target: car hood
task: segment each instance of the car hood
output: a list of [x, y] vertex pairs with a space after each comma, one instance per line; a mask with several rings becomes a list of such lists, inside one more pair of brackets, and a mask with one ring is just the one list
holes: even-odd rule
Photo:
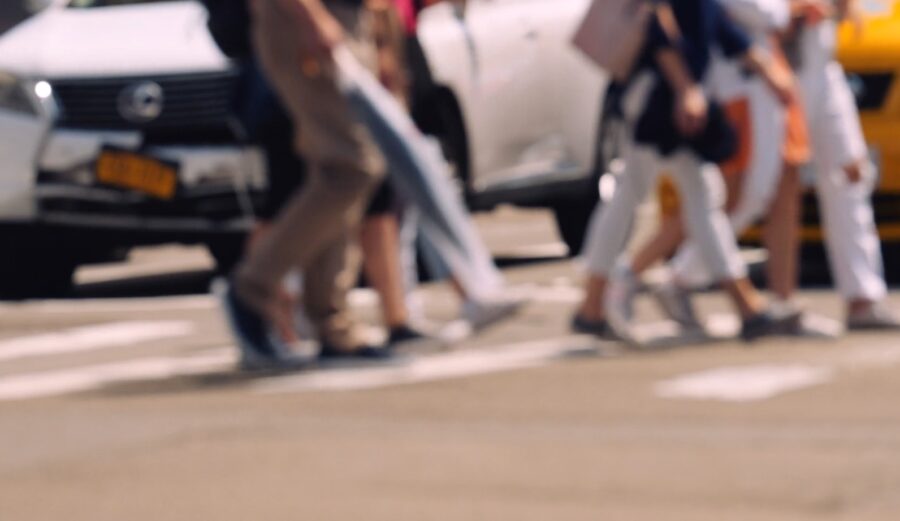
[[51, 8], [21, 24], [0, 38], [0, 69], [29, 78], [42, 78], [128, 76], [216, 71], [228, 67], [228, 61], [219, 51], [206, 30], [206, 12], [200, 4], [192, 1], [175, 1], [112, 7], [86, 8]]
[[872, 0], [862, 4], [865, 9], [863, 23], [860, 30], [852, 24], [845, 24], [840, 33], [838, 52], [839, 58], [845, 66], [855, 70], [879, 71], [896, 70], [900, 65], [900, 1], [886, 0]]

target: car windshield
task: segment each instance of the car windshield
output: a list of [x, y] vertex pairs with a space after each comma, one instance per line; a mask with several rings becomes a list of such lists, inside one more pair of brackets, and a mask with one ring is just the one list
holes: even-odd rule
[[71, 0], [68, 4], [69, 7], [76, 8], [101, 7], [136, 4], [157, 3], [162, 2], [173, 1], [175, 0]]

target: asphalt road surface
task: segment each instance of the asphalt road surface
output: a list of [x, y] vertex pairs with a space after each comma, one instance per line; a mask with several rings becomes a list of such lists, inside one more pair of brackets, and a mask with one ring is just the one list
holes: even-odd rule
[[[760, 520], [900, 520], [900, 335], [858, 334], [832, 342], [780, 338], [748, 346], [732, 340], [691, 346], [668, 344], [640, 352], [570, 334], [566, 323], [580, 295], [577, 265], [566, 260], [545, 214], [504, 211], [481, 220], [482, 227], [516, 289], [533, 300], [517, 318], [451, 347], [431, 346], [389, 366], [343, 367], [265, 378], [241, 377], [232, 371], [235, 355], [212, 297], [203, 294], [209, 281], [209, 259], [198, 250], [174, 247], [136, 252], [128, 264], [82, 269], [74, 299], [0, 305], [0, 520], [164, 521], [169, 520], [552, 520]], [[447, 288], [437, 284], [422, 291], [428, 314], [436, 321], [453, 319], [456, 303]], [[810, 308], [840, 319], [840, 301], [828, 290], [809, 290], [802, 297]], [[716, 294], [700, 298], [701, 309], [721, 330], [730, 327], [727, 304]], [[360, 289], [352, 298], [361, 317], [377, 326], [377, 310], [372, 293]], [[641, 320], [665, 332], [649, 299], [640, 299]]]

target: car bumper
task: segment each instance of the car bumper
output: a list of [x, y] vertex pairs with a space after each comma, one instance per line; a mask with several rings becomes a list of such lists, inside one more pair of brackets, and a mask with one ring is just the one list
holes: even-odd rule
[[[228, 233], [246, 230], [252, 221], [254, 210], [261, 201], [266, 185], [264, 155], [256, 147], [233, 145], [212, 145], [140, 147], [141, 134], [131, 132], [110, 132], [104, 133], [67, 130], [56, 130], [51, 133], [37, 164], [38, 170], [34, 187], [35, 220], [57, 227], [66, 227], [185, 233]], [[106, 186], [96, 181], [94, 165], [103, 148], [112, 146], [178, 165], [178, 191], [172, 199], [163, 200], [134, 191]]]

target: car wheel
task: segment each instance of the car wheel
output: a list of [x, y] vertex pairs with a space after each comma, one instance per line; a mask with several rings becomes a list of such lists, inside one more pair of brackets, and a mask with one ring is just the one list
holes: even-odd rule
[[882, 243], [882, 248], [884, 260], [885, 275], [887, 282], [893, 285], [900, 284], [900, 242], [894, 241], [888, 241]]
[[74, 260], [60, 255], [57, 251], [26, 248], [17, 248], [13, 247], [0, 256], [0, 298], [17, 300], [25, 299], [59, 297], [70, 291], [73, 283], [73, 277], [77, 264]]
[[575, 256], [581, 253], [591, 217], [599, 201], [599, 197], [595, 194], [588, 193], [582, 198], [578, 199], [572, 198], [555, 202], [552, 208], [560, 236], [568, 248], [570, 256]]
[[244, 256], [246, 238], [243, 236], [237, 236], [219, 239], [207, 243], [207, 249], [216, 262], [216, 271], [220, 274], [227, 275], [234, 269]]
[[594, 174], [583, 189], [580, 194], [555, 201], [551, 206], [556, 218], [557, 226], [561, 237], [568, 248], [570, 256], [581, 254], [592, 215], [597, 207], [602, 202], [601, 191], [601, 179], [605, 176], [617, 175], [622, 166], [622, 152], [624, 148], [626, 128], [618, 109], [619, 104], [618, 100], [619, 94], [618, 87], [611, 85], [605, 96], [599, 129]]

